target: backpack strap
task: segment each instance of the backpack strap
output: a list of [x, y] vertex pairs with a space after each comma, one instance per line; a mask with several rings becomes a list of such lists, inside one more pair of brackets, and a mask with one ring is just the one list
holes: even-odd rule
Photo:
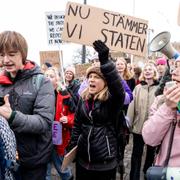
[[41, 85], [41, 83], [43, 79], [44, 75], [42, 74], [38, 74], [34, 76], [33, 77], [32, 79], [33, 85], [37, 91], [38, 91]]

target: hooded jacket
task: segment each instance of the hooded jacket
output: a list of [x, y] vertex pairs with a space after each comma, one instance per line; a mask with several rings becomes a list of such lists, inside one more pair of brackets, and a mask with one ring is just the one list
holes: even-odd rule
[[0, 96], [4, 96], [9, 93], [9, 99], [12, 110], [15, 112], [15, 116], [9, 119], [8, 121], [11, 127], [15, 134], [17, 142], [17, 148], [21, 165], [30, 168], [35, 168], [40, 165], [44, 164], [48, 162], [50, 158], [52, 147], [52, 135], [51, 130], [52, 122], [54, 118], [54, 106], [55, 102], [54, 91], [51, 82], [43, 76], [39, 89], [38, 90], [34, 84], [33, 77], [41, 73], [39, 66], [34, 63], [28, 60], [25, 65], [23, 70], [19, 70], [15, 78], [12, 80], [7, 72], [3, 72], [0, 76]]

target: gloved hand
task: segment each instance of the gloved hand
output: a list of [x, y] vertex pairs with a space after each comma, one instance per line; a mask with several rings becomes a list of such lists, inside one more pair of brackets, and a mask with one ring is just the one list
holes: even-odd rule
[[106, 43], [104, 43], [100, 40], [98, 40], [93, 43], [94, 49], [98, 52], [99, 60], [101, 64], [105, 64], [108, 60], [109, 54], [109, 48], [104, 44]]

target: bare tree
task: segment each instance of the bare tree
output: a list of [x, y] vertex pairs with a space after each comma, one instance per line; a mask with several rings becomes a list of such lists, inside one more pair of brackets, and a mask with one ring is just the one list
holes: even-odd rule
[[[77, 64], [81, 64], [82, 62], [82, 48], [78, 48], [77, 50], [76, 48], [74, 55], [73, 56], [73, 60], [72, 61], [74, 65]], [[87, 47], [86, 49], [86, 55], [85, 64], [87, 61], [88, 63], [91, 56], [91, 53], [89, 49]]]

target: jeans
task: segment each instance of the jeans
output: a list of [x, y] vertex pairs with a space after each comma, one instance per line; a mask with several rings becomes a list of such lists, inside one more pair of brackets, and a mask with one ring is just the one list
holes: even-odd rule
[[[58, 155], [56, 151], [54, 150], [53, 149], [52, 160], [53, 165], [54, 163], [55, 168], [62, 180], [70, 180], [72, 177], [72, 171], [71, 167], [69, 167], [64, 171], [62, 173], [61, 168], [61, 167], [64, 157], [65, 156], [62, 156]], [[46, 179], [47, 180], [51, 180], [51, 163], [49, 163], [47, 168]]]

